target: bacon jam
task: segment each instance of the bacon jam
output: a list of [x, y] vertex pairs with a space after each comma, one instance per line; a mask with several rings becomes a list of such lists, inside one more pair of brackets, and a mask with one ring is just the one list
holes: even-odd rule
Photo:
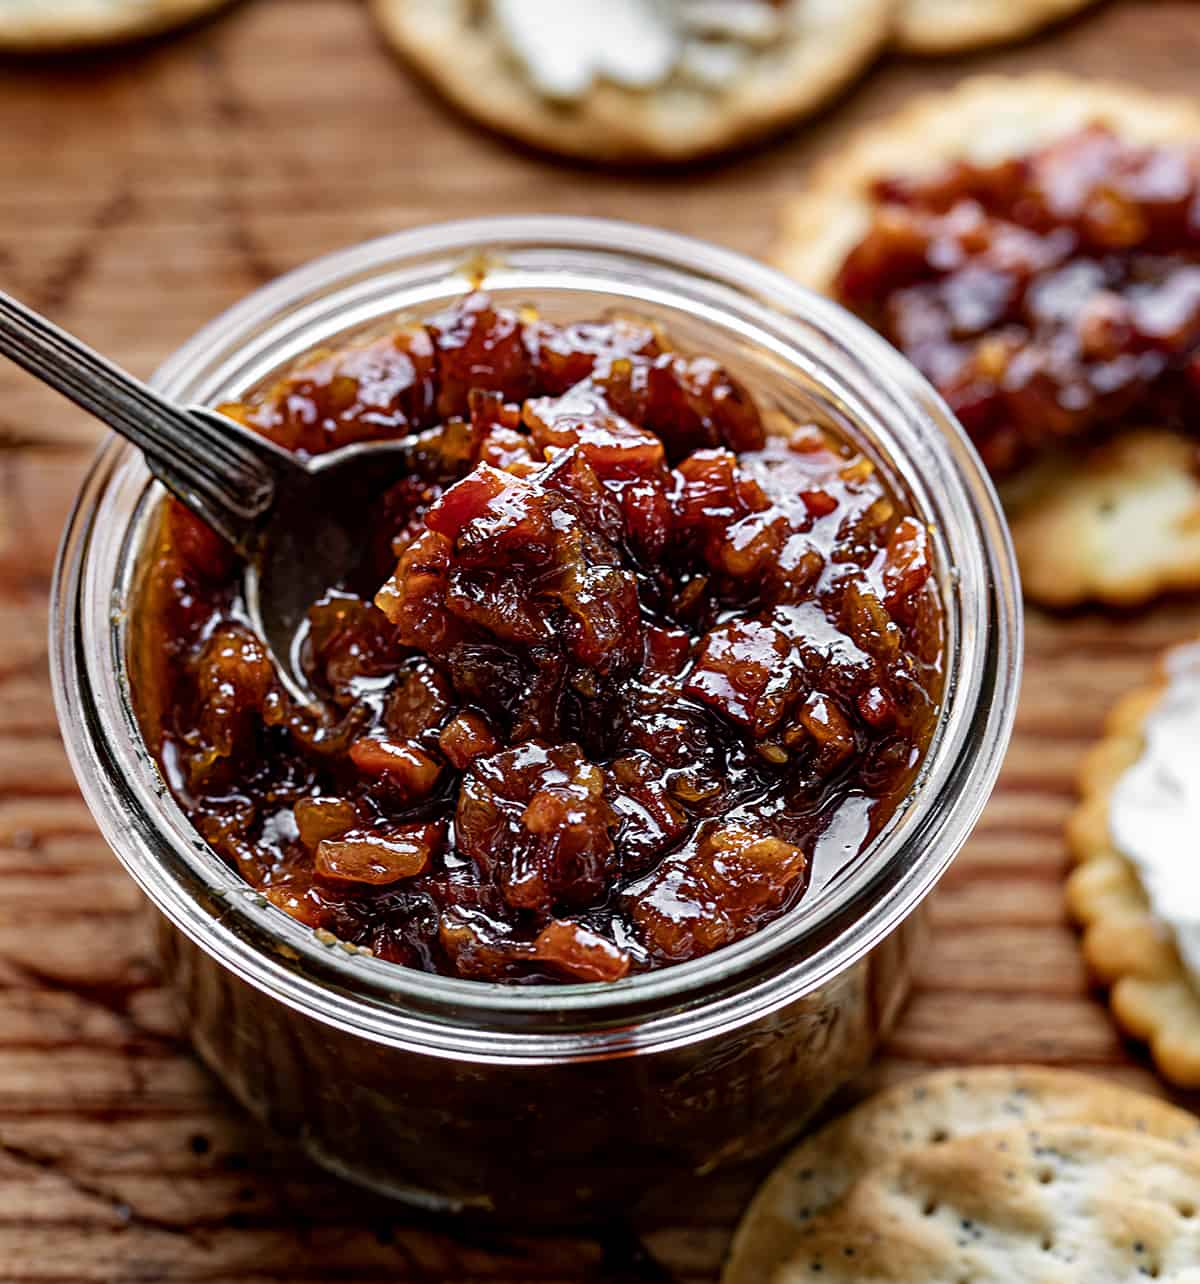
[[423, 324], [312, 358], [226, 413], [308, 456], [367, 438], [408, 437], [410, 466], [378, 500], [375, 538], [352, 577], [311, 605], [302, 646], [316, 704], [299, 705], [278, 680], [262, 640], [247, 626], [234, 555], [179, 504], [168, 503], [145, 578], [134, 644], [142, 653], [137, 693], [144, 724], [170, 786], [203, 838], [272, 903], [317, 931], [396, 963], [455, 976], [512, 982], [601, 981], [706, 955], [788, 912], [814, 881], [814, 856], [823, 841], [843, 861], [862, 849], [907, 795], [937, 719], [944, 625], [926, 530], [871, 462], [829, 431], [762, 412], [746, 390], [712, 359], [678, 352], [655, 326], [625, 319], [558, 326], [475, 293]]
[[1054, 443], [1093, 437], [1127, 424], [1149, 423], [1195, 430], [1200, 381], [1200, 144], [1144, 146], [1125, 142], [1103, 127], [1079, 130], [1030, 154], [987, 165], [960, 162], [927, 179], [888, 178], [874, 184], [874, 223], [838, 272], [833, 292], [906, 354], [942, 393], [997, 476], [1014, 470]]

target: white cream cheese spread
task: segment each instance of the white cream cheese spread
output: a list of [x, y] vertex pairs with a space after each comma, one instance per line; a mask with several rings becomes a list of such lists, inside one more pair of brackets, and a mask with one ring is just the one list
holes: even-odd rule
[[1110, 830], [1115, 847], [1133, 863], [1156, 918], [1173, 933], [1181, 957], [1193, 980], [1200, 986], [1200, 642], [1172, 650], [1166, 661], [1167, 680], [1160, 701], [1144, 722], [1144, 747], [1140, 758], [1122, 775], [1113, 790], [1110, 807]]
[[598, 80], [627, 88], [647, 91], [675, 78], [700, 87], [718, 89], [735, 79], [755, 50], [781, 38], [786, 26], [786, 10], [765, 0], [491, 0], [491, 11], [501, 39], [538, 92], [551, 99], [570, 101], [582, 98]]

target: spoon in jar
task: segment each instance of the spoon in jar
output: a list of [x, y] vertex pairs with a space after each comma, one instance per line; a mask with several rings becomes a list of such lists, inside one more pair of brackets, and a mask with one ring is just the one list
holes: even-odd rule
[[317, 456], [302, 459], [209, 407], [177, 405], [29, 308], [0, 290], [0, 352], [91, 414], [141, 450], [151, 473], [189, 509], [227, 540], [245, 558], [244, 597], [252, 624], [268, 647], [281, 680], [296, 698], [307, 704], [315, 699], [300, 662], [306, 610], [328, 590], [343, 583], [367, 543], [371, 499], [402, 475], [411, 458], [411, 439], [354, 444]]

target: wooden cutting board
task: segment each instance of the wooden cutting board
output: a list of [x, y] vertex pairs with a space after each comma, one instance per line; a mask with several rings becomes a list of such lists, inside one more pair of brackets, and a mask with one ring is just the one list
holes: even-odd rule
[[[380, 233], [450, 216], [538, 210], [618, 216], [667, 226], [763, 255], [779, 198], [803, 183], [806, 166], [854, 127], [926, 87], [948, 84], [967, 71], [1054, 67], [1192, 92], [1200, 59], [1200, 5], [1180, 0], [1114, 2], [1024, 47], [952, 61], [889, 60], [817, 123], [772, 147], [689, 172], [648, 178], [560, 165], [514, 149], [454, 117], [389, 59], [354, 0], [256, 0], [182, 36], [112, 55], [0, 66], [0, 281], [143, 375], [201, 323], [254, 287], [314, 255]], [[94, 831], [61, 751], [45, 670], [47, 594], [57, 536], [98, 433], [85, 419], [5, 365], [0, 372], [0, 1281], [120, 1281], [665, 1280], [713, 1281], [754, 1173], [691, 1183], [638, 1225], [543, 1239], [521, 1228], [485, 1234], [421, 1220], [324, 1177], [242, 1117], [187, 1052], [143, 944], [134, 889]], [[1079, 1067], [1162, 1092], [1142, 1053], [1119, 1039], [1087, 979], [1062, 903], [1063, 822], [1072, 804], [1074, 771], [1112, 699], [1144, 679], [1162, 646], [1200, 632], [1200, 605], [1169, 604], [1139, 615], [1030, 616], [1026, 676], [1015, 744], [979, 831], [933, 898], [934, 936], [914, 997], [886, 1055], [856, 1090], [938, 1065], [1024, 1061]]]

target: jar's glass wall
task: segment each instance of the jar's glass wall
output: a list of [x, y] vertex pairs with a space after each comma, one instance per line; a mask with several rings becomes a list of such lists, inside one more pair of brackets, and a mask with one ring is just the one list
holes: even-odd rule
[[891, 1027], [908, 991], [927, 925], [920, 908], [874, 949], [818, 988], [739, 1028], [640, 1056], [527, 1063], [446, 1062], [348, 1035], [265, 996], [223, 967], [158, 915], [160, 957], [198, 1052], [251, 1114], [298, 1143], [322, 1166], [385, 1195], [437, 1211], [482, 1214], [521, 1225], [557, 1223], [627, 1211], [644, 1197], [666, 1190], [681, 1173], [704, 1173], [757, 1158], [795, 1137], [836, 1090], [864, 1069]]

